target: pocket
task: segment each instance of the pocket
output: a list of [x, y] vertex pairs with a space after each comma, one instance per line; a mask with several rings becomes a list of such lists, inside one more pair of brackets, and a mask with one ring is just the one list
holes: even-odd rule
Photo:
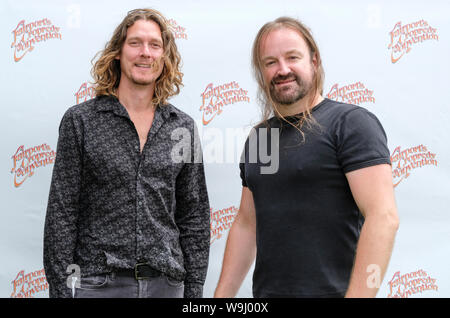
[[109, 277], [108, 273], [103, 275], [99, 275], [83, 277], [81, 279], [80, 285], [80, 289], [90, 290], [102, 288], [108, 285]]
[[176, 288], [184, 286], [184, 282], [182, 281], [177, 280], [168, 276], [165, 276], [166, 281], [169, 286], [174, 287], [178, 287]]

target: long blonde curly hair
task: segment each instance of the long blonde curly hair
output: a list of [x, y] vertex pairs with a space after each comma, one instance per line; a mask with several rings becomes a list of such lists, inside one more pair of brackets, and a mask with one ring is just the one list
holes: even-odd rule
[[[115, 30], [112, 37], [105, 46], [104, 50], [97, 53], [92, 62], [93, 66], [91, 71], [91, 75], [94, 80], [94, 88], [96, 97], [104, 95], [117, 97], [117, 89], [119, 85], [121, 74], [120, 61], [115, 58], [120, 54], [127, 35], [127, 31], [136, 21], [140, 20], [153, 21], [159, 25], [162, 37], [164, 53], [162, 59], [164, 65], [162, 73], [156, 81], [154, 96], [152, 101], [154, 105], [162, 105], [167, 104], [167, 99], [179, 93], [182, 82], [183, 74], [180, 70], [181, 66], [181, 57], [178, 51], [172, 31], [168, 22], [164, 16], [156, 10], [152, 9], [137, 9], [129, 11], [127, 15]], [[98, 55], [100, 55], [98, 59], [94, 62]]]

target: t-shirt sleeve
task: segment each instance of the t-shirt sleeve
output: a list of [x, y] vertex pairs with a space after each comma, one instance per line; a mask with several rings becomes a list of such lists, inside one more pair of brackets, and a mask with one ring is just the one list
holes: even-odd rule
[[363, 108], [359, 107], [348, 112], [342, 116], [336, 132], [337, 148], [337, 157], [345, 173], [355, 170], [381, 164], [391, 164], [389, 150], [387, 146], [387, 136], [380, 122], [375, 115]]
[[248, 187], [245, 177], [245, 165], [244, 163], [240, 163], [239, 165], [240, 171], [240, 175], [242, 182], [242, 186], [244, 187]]
[[244, 187], [248, 187], [246, 180], [245, 173], [245, 158], [247, 141], [242, 152], [240, 159], [239, 167], [240, 171], [240, 177], [242, 181], [242, 186]]

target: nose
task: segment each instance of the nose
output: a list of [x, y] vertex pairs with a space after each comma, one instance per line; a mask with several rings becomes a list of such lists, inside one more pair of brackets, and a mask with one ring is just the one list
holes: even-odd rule
[[142, 57], [144, 57], [148, 58], [152, 56], [151, 52], [151, 48], [150, 47], [148, 44], [143, 44], [141, 48], [141, 52], [140, 52]]
[[283, 76], [289, 74], [291, 71], [288, 65], [284, 59], [280, 59], [278, 65], [279, 67], [277, 71], [277, 75], [281, 75]]

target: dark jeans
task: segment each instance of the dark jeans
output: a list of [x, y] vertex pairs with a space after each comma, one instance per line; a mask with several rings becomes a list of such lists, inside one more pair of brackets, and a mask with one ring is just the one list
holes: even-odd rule
[[106, 274], [81, 278], [81, 286], [75, 290], [75, 298], [182, 298], [184, 293], [184, 283], [181, 281], [176, 281], [164, 275], [147, 279], [137, 280], [130, 275], [123, 275], [119, 273]]

